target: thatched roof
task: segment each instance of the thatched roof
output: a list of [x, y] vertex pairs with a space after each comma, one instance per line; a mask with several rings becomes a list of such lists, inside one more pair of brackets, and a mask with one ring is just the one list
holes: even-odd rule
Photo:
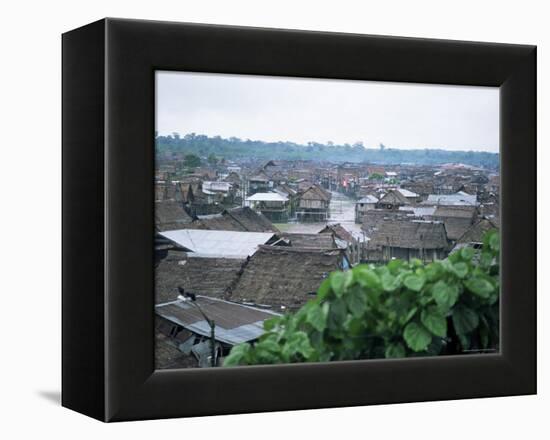
[[268, 173], [270, 177], [271, 180], [275, 182], [278, 182], [286, 180], [288, 178], [287, 174], [280, 170], [274, 171], [269, 170]]
[[181, 202], [173, 201], [157, 201], [155, 204], [155, 223], [157, 230], [161, 231], [178, 229], [183, 228], [192, 223], [193, 219], [184, 209]]
[[328, 202], [331, 200], [331, 195], [327, 191], [316, 185], [312, 185], [300, 193], [299, 197], [304, 200], [320, 200]]
[[203, 166], [202, 167], [198, 167], [194, 170], [193, 174], [207, 179], [215, 179], [217, 176], [217, 171], [212, 168], [211, 168]]
[[232, 171], [223, 179], [226, 182], [230, 182], [234, 184], [240, 184], [242, 179], [241, 178], [236, 172]]
[[254, 211], [249, 207], [243, 207], [226, 210], [219, 214], [208, 216], [202, 216], [200, 219], [201, 229], [254, 232], [276, 232], [277, 228], [263, 215]]
[[284, 171], [283, 164], [283, 163], [279, 161], [270, 160], [262, 166], [262, 170], [271, 176], [276, 173], [280, 173]]
[[361, 229], [365, 232], [368, 237], [371, 237], [374, 233], [379, 228], [380, 224], [386, 221], [407, 220], [409, 213], [408, 211], [399, 211], [377, 210], [368, 210], [362, 218], [362, 224]]
[[180, 229], [197, 229], [218, 230], [248, 232], [278, 232], [278, 229], [263, 215], [254, 211], [249, 207], [243, 207], [223, 211], [219, 214], [215, 214], [200, 216], [192, 223], [184, 226]]
[[184, 180], [179, 182], [179, 187], [178, 185], [181, 200], [186, 203], [204, 203], [207, 201], [208, 195], [204, 193], [202, 189], [204, 177], [200, 177], [193, 175], [186, 175]]
[[186, 330], [179, 332], [175, 339], [170, 337], [165, 330], [171, 330], [173, 325], [157, 315], [155, 319], [155, 369], [162, 369], [187, 368], [198, 367], [198, 363], [195, 357], [191, 355], [186, 355], [177, 348], [177, 344], [183, 339], [192, 334]]
[[195, 368], [199, 366], [198, 362], [194, 356], [185, 354], [178, 349], [173, 341], [168, 337], [158, 332], [155, 334], [155, 368], [160, 369]]
[[387, 193], [381, 198], [380, 199], [378, 203], [382, 204], [403, 205], [409, 204], [409, 200], [400, 192], [396, 190], [391, 190]]
[[241, 225], [244, 231], [255, 232], [277, 232], [278, 230], [264, 215], [253, 210], [249, 207], [243, 207], [241, 208], [236, 208], [223, 212], [227, 215], [231, 217]]
[[244, 231], [244, 228], [234, 219], [230, 216], [224, 215], [225, 210], [222, 213], [206, 215], [199, 215], [197, 221], [193, 223], [192, 228], [195, 229], [216, 230], [235, 231]]
[[290, 198], [295, 195], [296, 195], [297, 191], [286, 184], [280, 184], [275, 188], [275, 192], [285, 195]]
[[160, 181], [156, 181], [154, 187], [155, 201], [161, 201], [166, 199], [165, 194], [166, 193], [165, 184], [163, 181], [159, 182]]
[[440, 220], [444, 222], [446, 229], [448, 238], [452, 240], [456, 240], [464, 234], [471, 226], [476, 215], [477, 209], [475, 206], [468, 206], [459, 205], [455, 206], [438, 206], [432, 217], [437, 220]]
[[[182, 197], [182, 201], [186, 203], [191, 202], [194, 200], [193, 191], [193, 184], [191, 183], [181, 183], [179, 184], [180, 192]], [[198, 184], [196, 187], [198, 188]]]
[[328, 201], [330, 201], [332, 197], [332, 193], [328, 190], [318, 185], [315, 185], [317, 189], [323, 193]]
[[319, 232], [319, 234], [333, 234], [335, 237], [350, 243], [354, 242], [355, 240], [352, 234], [347, 230], [340, 224], [336, 223], [337, 224], [328, 225]]
[[375, 246], [387, 246], [412, 249], [437, 249], [446, 248], [448, 244], [444, 223], [408, 221], [396, 220], [398, 221], [383, 221], [371, 237], [370, 245]]
[[343, 256], [343, 251], [337, 249], [323, 250], [278, 246], [260, 246], [258, 250], [250, 259], [239, 280], [234, 287], [230, 300], [239, 302], [269, 305], [276, 307], [283, 306], [293, 309], [301, 306], [311, 298], [310, 293], [315, 292], [323, 280], [330, 272], [340, 269]]
[[491, 219], [482, 218], [475, 224], [470, 227], [463, 235], [458, 238], [457, 243], [481, 243], [485, 234], [489, 231], [493, 229], [498, 229], [498, 223]]
[[336, 248], [337, 246], [334, 239], [332, 234], [324, 234], [316, 233], [318, 234], [296, 233], [281, 233], [277, 235], [290, 243], [289, 244], [293, 247], [313, 249], [327, 249]]
[[182, 201], [182, 195], [179, 187], [179, 183], [174, 181], [156, 181], [155, 184], [155, 201]]
[[264, 182], [266, 183], [270, 181], [270, 179], [268, 175], [262, 170], [261, 169], [258, 173], [250, 177], [249, 176], [249, 181], [260, 182]]
[[379, 166], [368, 166], [367, 168], [367, 172], [369, 175], [374, 174], [379, 174], [383, 175], [385, 174], [385, 170], [383, 167]]
[[402, 185], [402, 187], [423, 196], [433, 194], [434, 190], [434, 185], [432, 181], [415, 181], [406, 183]]
[[298, 190], [299, 193], [303, 193], [313, 186], [314, 186], [314, 183], [308, 178], [309, 179], [300, 178], [302, 179], [298, 179], [295, 183], [297, 184]]
[[474, 206], [454, 205], [456, 206], [450, 205], [452, 206], [437, 206], [437, 207], [432, 217], [443, 218], [449, 217], [458, 218], [464, 218], [471, 219], [475, 216], [476, 212], [476, 207]]
[[442, 219], [446, 229], [447, 237], [451, 240], [456, 240], [462, 236], [472, 225], [472, 222], [470, 218], [463, 218], [447, 217]]
[[177, 299], [177, 287], [182, 286], [186, 291], [217, 298], [226, 298], [226, 293], [236, 281], [246, 259], [214, 258], [191, 257], [182, 252], [169, 251], [168, 256], [161, 261], [157, 267], [155, 274], [155, 282], [156, 304]]

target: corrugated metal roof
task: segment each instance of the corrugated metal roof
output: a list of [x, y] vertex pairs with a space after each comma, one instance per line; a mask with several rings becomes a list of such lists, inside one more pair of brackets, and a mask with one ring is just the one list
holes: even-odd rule
[[249, 232], [210, 230], [189, 229], [176, 230], [160, 232], [161, 235], [188, 250], [205, 256], [211, 255], [221, 257], [225, 256], [230, 257], [244, 257], [252, 255], [257, 249], [258, 245], [265, 244], [275, 235], [271, 232]]
[[473, 206], [477, 205], [477, 196], [468, 194], [461, 191], [454, 194], [442, 195], [438, 195], [430, 194], [427, 199], [423, 204], [453, 205], [468, 205]]
[[415, 216], [418, 217], [430, 216], [433, 215], [436, 210], [436, 206], [421, 206], [415, 205], [417, 206], [405, 206], [399, 207], [400, 212], [401, 211], [412, 211]]
[[420, 196], [418, 194], [403, 188], [398, 188], [397, 191], [399, 191], [403, 196], [408, 197], [416, 197]]
[[288, 198], [278, 193], [257, 193], [245, 199], [248, 201], [272, 201], [283, 202], [288, 201]]
[[379, 200], [375, 197], [371, 195], [368, 195], [356, 201], [356, 204], [368, 204], [377, 203], [378, 201]]
[[208, 190], [209, 191], [229, 191], [231, 188], [231, 183], [229, 182], [217, 181], [203, 181], [202, 186], [203, 193], [204, 192]]
[[[215, 340], [232, 345], [257, 339], [264, 333], [263, 322], [267, 319], [280, 315], [274, 312], [244, 305], [233, 303], [219, 299], [202, 296], [197, 296], [197, 302], [207, 317], [215, 322]], [[155, 306], [156, 313], [164, 318], [181, 326], [195, 333], [208, 337], [210, 336], [210, 327], [197, 308], [191, 302], [179, 300]]]

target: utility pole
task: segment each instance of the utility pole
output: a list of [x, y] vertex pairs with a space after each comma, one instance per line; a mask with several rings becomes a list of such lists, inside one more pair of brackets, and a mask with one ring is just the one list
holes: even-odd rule
[[189, 302], [191, 304], [199, 311], [210, 327], [210, 337], [211, 359], [211, 367], [216, 367], [216, 360], [215, 337], [215, 321], [208, 318], [199, 305], [196, 301], [196, 295], [190, 292], [186, 292], [181, 286], [178, 286], [178, 292], [181, 294], [177, 296], [181, 300], [185, 302]]

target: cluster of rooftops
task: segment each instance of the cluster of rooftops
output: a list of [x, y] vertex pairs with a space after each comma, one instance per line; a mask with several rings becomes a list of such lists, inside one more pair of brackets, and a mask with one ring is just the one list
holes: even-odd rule
[[[281, 232], [260, 214], [246, 207], [224, 211], [220, 214], [198, 218], [181, 225], [185, 228], [156, 231], [155, 309], [159, 322], [159, 329], [168, 328], [168, 333], [184, 329], [197, 341], [210, 336], [208, 322], [187, 303], [178, 298], [178, 286], [196, 295], [199, 306], [216, 321], [216, 341], [223, 347], [258, 338], [263, 332], [263, 320], [286, 311], [296, 309], [312, 298], [321, 282], [333, 271], [348, 268], [350, 264], [346, 254], [346, 241], [336, 233], [338, 226], [328, 227], [316, 234], [291, 234]], [[173, 355], [183, 363], [180, 354], [173, 350], [174, 338], [167, 338], [167, 334], [159, 334], [156, 342], [165, 348], [158, 352], [160, 358], [156, 361], [163, 367], [175, 366]], [[161, 216], [157, 210], [157, 225], [174, 225], [174, 219]], [[190, 351], [197, 344], [190, 344]]]
[[[234, 205], [241, 194], [240, 208], [221, 208], [210, 214], [209, 207], [223, 199], [207, 198], [225, 191], [231, 186], [221, 182], [205, 180], [195, 190], [195, 199], [189, 197], [193, 184], [180, 185], [181, 198], [165, 196], [156, 202], [156, 243], [155, 300], [158, 323], [157, 340], [158, 368], [180, 366], [190, 360], [181, 358], [181, 353], [194, 353], [200, 364], [207, 351], [204, 344], [210, 333], [209, 322], [188, 303], [178, 296], [178, 286], [192, 293], [198, 305], [216, 322], [216, 339], [221, 356], [231, 345], [256, 339], [263, 333], [263, 321], [288, 310], [297, 309], [314, 296], [319, 285], [332, 271], [345, 269], [360, 262], [380, 263], [396, 258], [420, 258], [426, 261], [445, 258], [453, 248], [480, 242], [485, 231], [499, 227], [498, 197], [490, 196], [480, 202], [475, 192], [456, 187], [445, 173], [438, 176], [439, 194], [427, 193], [430, 187], [422, 177], [417, 184], [410, 178], [407, 188], [393, 181], [397, 172], [380, 183], [355, 179], [351, 168], [342, 167], [342, 172], [297, 180], [290, 186], [284, 182], [284, 170], [270, 162], [256, 175], [244, 179], [233, 170], [227, 179], [233, 181], [231, 188], [241, 188], [227, 202]], [[348, 224], [330, 224], [329, 205], [337, 192], [355, 201], [355, 223], [361, 226], [350, 229]], [[279, 206], [302, 222], [312, 221], [320, 226], [315, 233], [290, 233], [279, 230], [272, 222], [285, 223], [288, 218], [280, 216]], [[498, 188], [498, 182], [475, 181], [468, 176], [466, 182]], [[492, 212], [490, 216], [485, 210], [490, 204]]]

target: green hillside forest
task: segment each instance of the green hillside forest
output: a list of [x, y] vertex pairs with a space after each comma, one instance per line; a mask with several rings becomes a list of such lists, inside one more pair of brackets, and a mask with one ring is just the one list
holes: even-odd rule
[[247, 139], [214, 137], [192, 133], [184, 136], [175, 133], [167, 136], [156, 136], [156, 151], [158, 159], [169, 159], [178, 154], [195, 154], [199, 156], [206, 157], [213, 154], [219, 158], [234, 160], [238, 159], [279, 160], [312, 160], [332, 162], [365, 162], [381, 164], [391, 164], [434, 165], [448, 163], [461, 163], [477, 167], [482, 167], [490, 169], [499, 169], [499, 154], [479, 151], [449, 151], [442, 149], [406, 149], [385, 147], [382, 143], [378, 148], [367, 148], [361, 143], [339, 145], [329, 142], [325, 144], [314, 142], [310, 142], [305, 145], [291, 142], [268, 142]]

